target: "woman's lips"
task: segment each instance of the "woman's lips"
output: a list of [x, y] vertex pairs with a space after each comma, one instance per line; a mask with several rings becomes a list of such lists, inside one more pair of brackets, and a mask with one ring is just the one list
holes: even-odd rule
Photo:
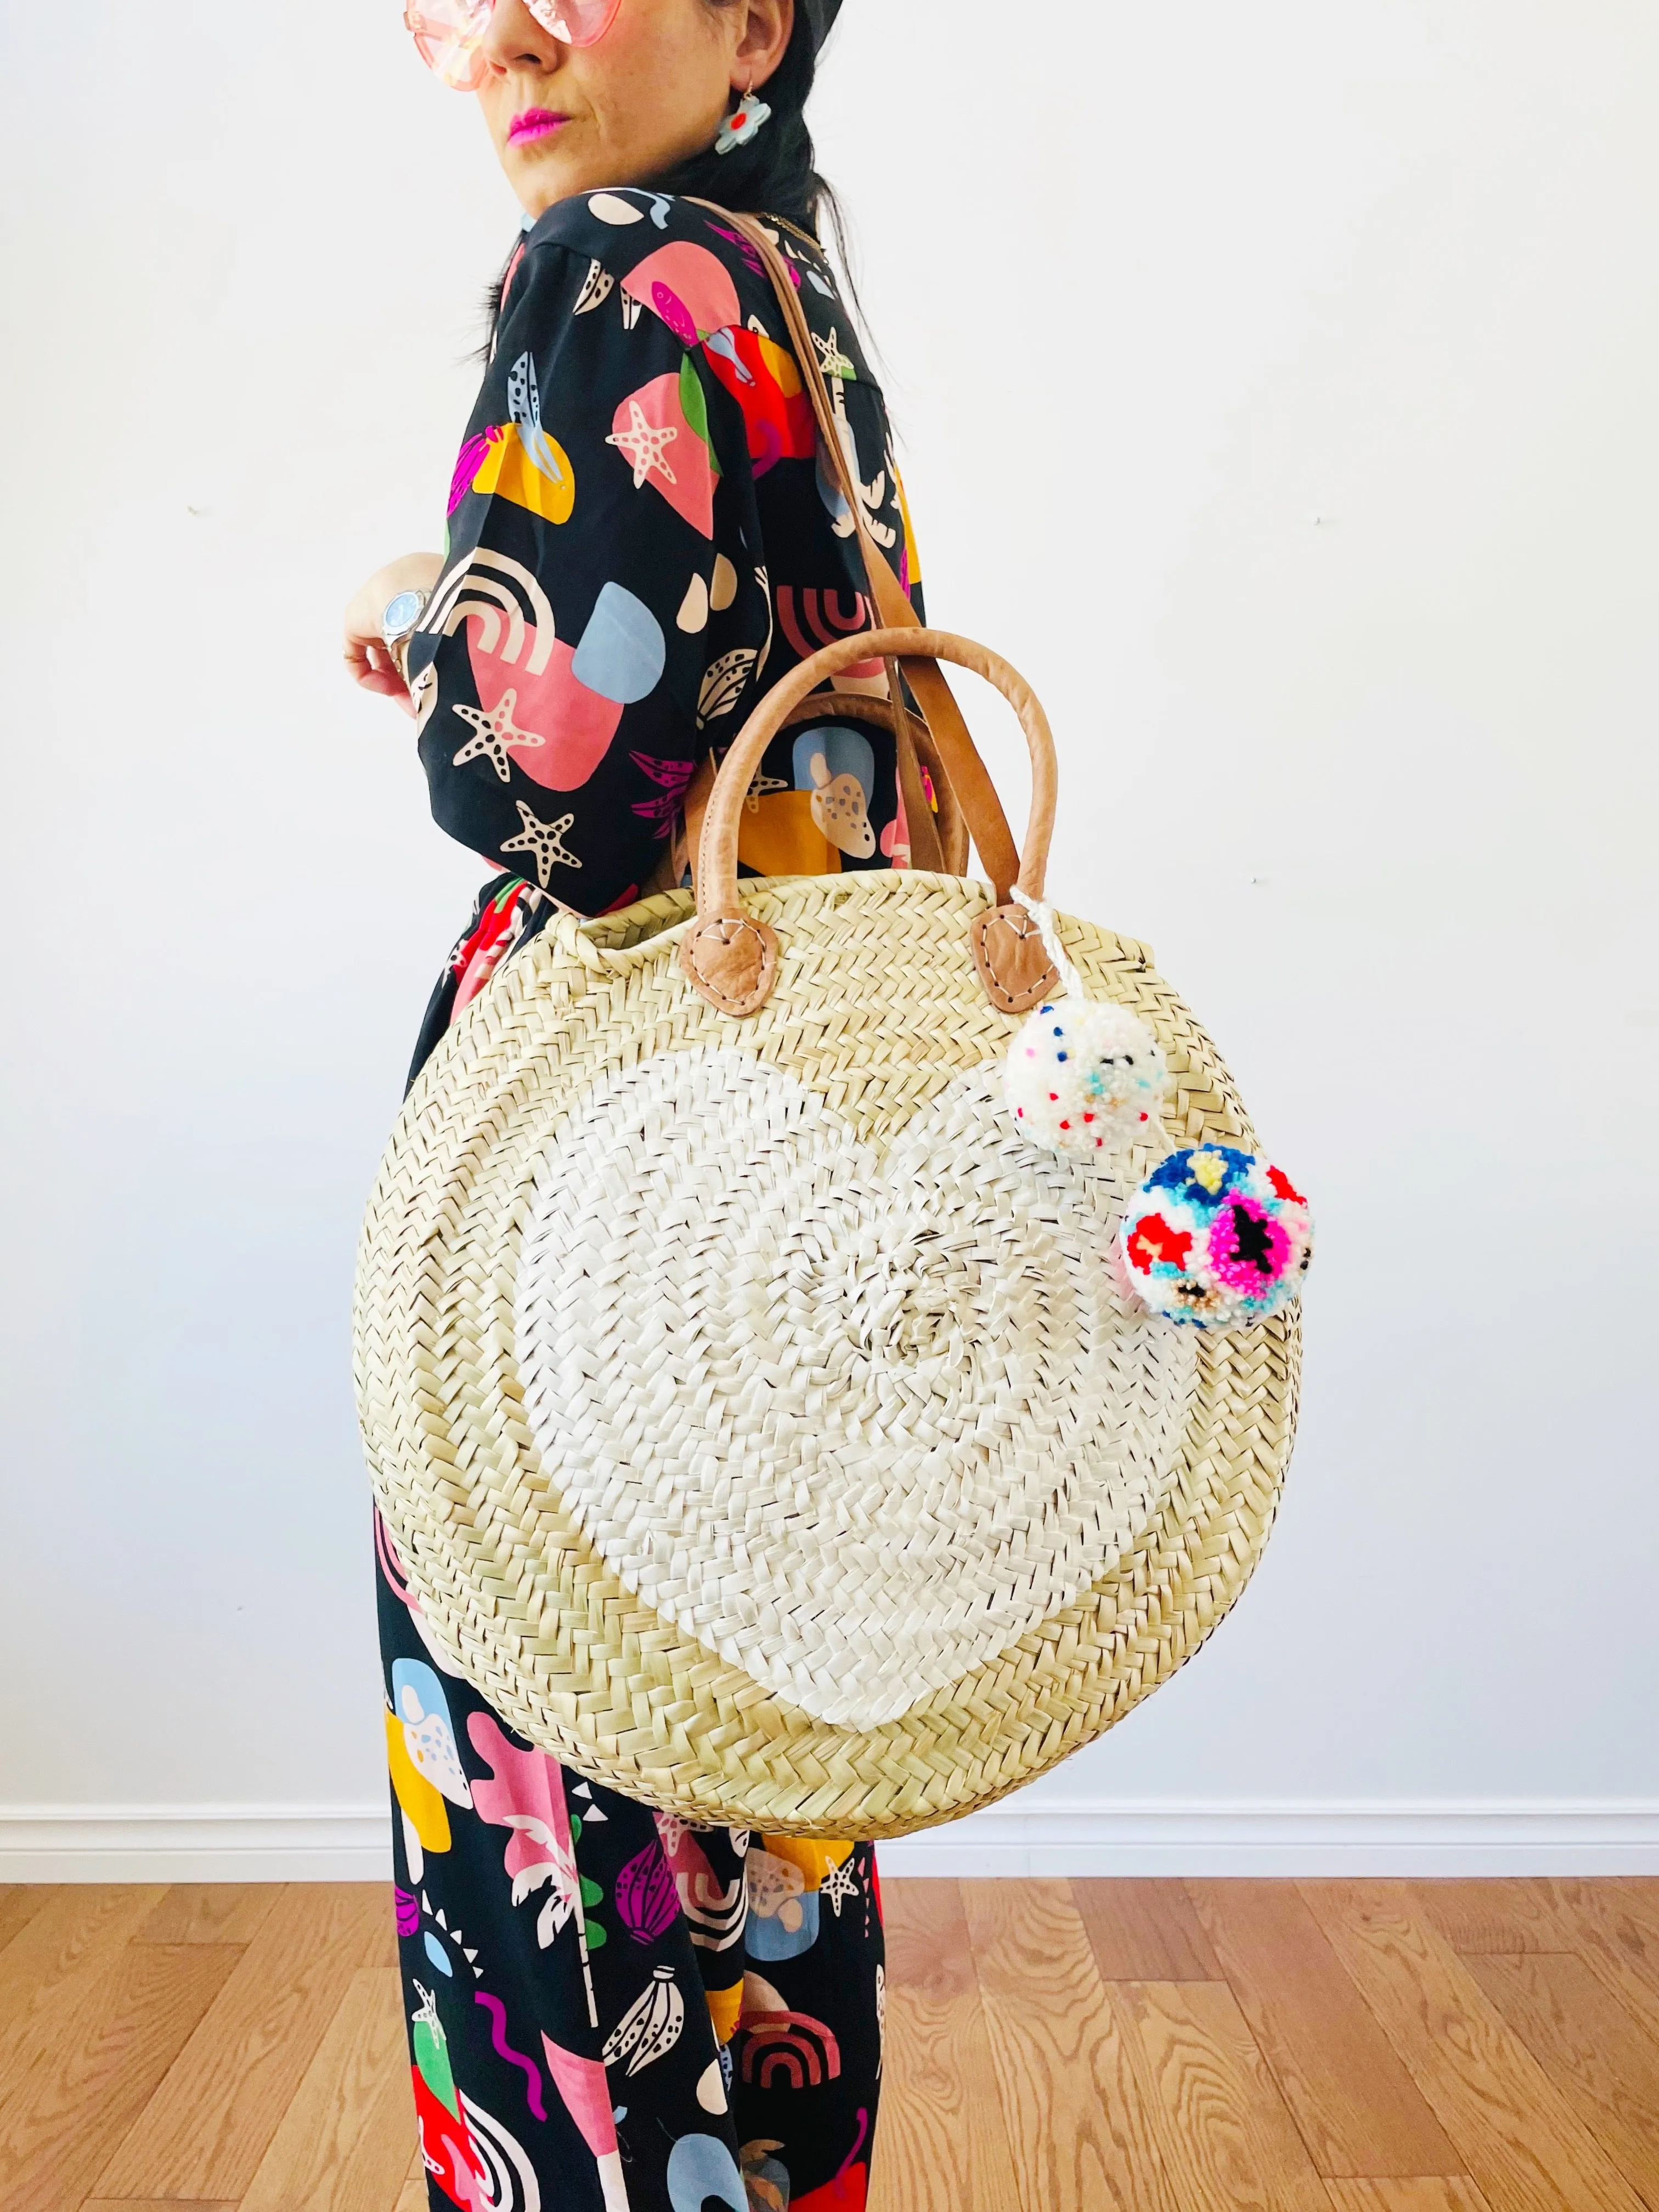
[[533, 108], [514, 118], [508, 131], [508, 143], [518, 144], [543, 137], [557, 131], [569, 119], [566, 115]]

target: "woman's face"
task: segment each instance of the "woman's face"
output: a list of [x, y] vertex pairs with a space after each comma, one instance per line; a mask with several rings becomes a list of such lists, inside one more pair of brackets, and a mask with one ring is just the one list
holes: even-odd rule
[[630, 184], [660, 173], [708, 145], [730, 106], [732, 87], [763, 86], [786, 51], [793, 21], [793, 0], [739, 0], [715, 8], [701, 0], [623, 0], [611, 29], [592, 47], [570, 47], [545, 31], [520, 0], [498, 0], [481, 49], [489, 70], [477, 95], [499, 158], [523, 209], [535, 217], [559, 199], [601, 186]]

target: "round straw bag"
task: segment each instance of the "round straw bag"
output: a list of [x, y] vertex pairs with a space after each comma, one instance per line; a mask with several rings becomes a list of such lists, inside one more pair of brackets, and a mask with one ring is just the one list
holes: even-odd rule
[[[814, 685], [871, 653], [976, 669], [1014, 704], [1031, 751], [1035, 799], [1017, 884], [1040, 901], [1056, 793], [1053, 744], [1039, 704], [1006, 662], [949, 634], [892, 628], [840, 641], [777, 684], [728, 751], [702, 824], [696, 894], [667, 892], [597, 921], [564, 912], [501, 971], [441, 1043], [409, 1097], [368, 1211], [358, 1279], [356, 1354], [361, 1416], [375, 1490], [430, 1635], [516, 1729], [582, 1773], [693, 1821], [851, 1838], [892, 1836], [952, 1819], [1003, 1796], [1108, 1729], [1194, 1651], [1243, 1588], [1267, 1533], [1291, 1443], [1299, 1339], [1296, 1308], [1237, 1334], [1174, 1328], [1121, 1294], [1107, 1256], [1123, 1206], [1155, 1153], [1078, 1162], [1024, 1141], [1002, 1100], [1002, 1061], [1018, 1020], [1054, 986], [1048, 955], [1003, 886], [916, 869], [737, 882], [738, 814], [767, 743]], [[1062, 915], [1059, 939], [1090, 992], [1139, 1014], [1168, 1055], [1170, 1139], [1252, 1146], [1245, 1112], [1212, 1046], [1137, 945]], [[957, 750], [946, 756], [981, 854], [998, 840]]]

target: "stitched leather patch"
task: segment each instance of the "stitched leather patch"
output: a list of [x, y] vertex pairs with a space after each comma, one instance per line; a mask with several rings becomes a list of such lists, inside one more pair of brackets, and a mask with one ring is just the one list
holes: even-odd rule
[[1026, 1013], [1059, 989], [1060, 978], [1043, 946], [1036, 922], [1024, 908], [1011, 904], [977, 916], [970, 927], [970, 941], [975, 964], [990, 1003], [1009, 1015]]
[[778, 941], [771, 927], [741, 916], [702, 922], [686, 934], [680, 943], [680, 963], [698, 993], [718, 1010], [740, 1018], [757, 1011], [767, 1000], [776, 979], [779, 953]]

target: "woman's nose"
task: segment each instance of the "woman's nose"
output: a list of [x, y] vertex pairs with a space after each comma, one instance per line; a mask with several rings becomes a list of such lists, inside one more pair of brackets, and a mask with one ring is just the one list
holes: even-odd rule
[[549, 68], [557, 61], [558, 42], [539, 25], [521, 0], [495, 0], [489, 22], [479, 46], [484, 58], [499, 69], [522, 66]]

